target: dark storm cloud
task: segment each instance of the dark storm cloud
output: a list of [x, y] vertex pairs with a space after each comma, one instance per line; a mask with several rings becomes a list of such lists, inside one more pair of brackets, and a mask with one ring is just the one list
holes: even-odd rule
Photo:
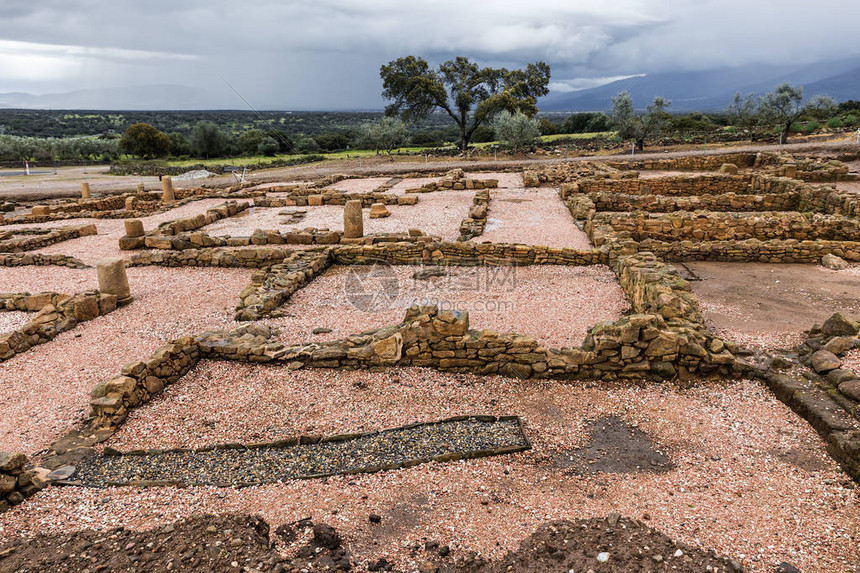
[[562, 1], [535, 0], [531, 2], [443, 0], [421, 3], [386, 0], [353, 1], [337, 0], [278, 2], [172, 1], [156, 0], [107, 3], [102, 0], [30, 1], [6, 0], [3, 10], [4, 25], [0, 34], [0, 91], [25, 90], [39, 92], [147, 84], [179, 84], [200, 87], [209, 105], [233, 107], [244, 105], [220, 78], [225, 78], [257, 108], [347, 108], [380, 107], [378, 66], [396, 57], [412, 53], [439, 62], [456, 55], [467, 55], [489, 65], [519, 66], [541, 58], [553, 66], [553, 87], [559, 91], [582, 88], [618, 77], [657, 71], [703, 69], [755, 62], [776, 64], [799, 63], [851, 55], [859, 9], [854, 3], [826, 0], [815, 3], [684, 0], [674, 2], [638, 0]]

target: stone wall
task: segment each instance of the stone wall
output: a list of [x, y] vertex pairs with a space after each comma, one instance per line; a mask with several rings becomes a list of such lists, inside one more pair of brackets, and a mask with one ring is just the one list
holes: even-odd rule
[[196, 365], [200, 358], [198, 342], [191, 337], [183, 337], [156, 350], [148, 360], [136, 362], [125, 366], [120, 375], [94, 387], [91, 392], [91, 406], [92, 410], [88, 426], [93, 429], [114, 427], [125, 420], [130, 409], [145, 403], [162, 391], [164, 387], [176, 382]]
[[648, 251], [667, 261], [711, 261], [734, 262], [791, 263], [819, 264], [824, 255], [833, 254], [849, 261], [860, 262], [860, 241], [804, 240], [772, 240], [762, 241], [757, 239], [714, 241], [694, 241], [666, 242], [648, 239], [640, 243], [630, 242], [624, 243], [627, 252]]
[[375, 203], [381, 203], [387, 205], [415, 205], [418, 201], [418, 196], [406, 196], [380, 192], [362, 193], [344, 193], [334, 190], [326, 190], [322, 193], [306, 195], [302, 194], [291, 195], [290, 197], [271, 197], [267, 196], [255, 198], [255, 207], [299, 207], [329, 205], [344, 206], [348, 200], [360, 200], [363, 207], [368, 208]]
[[40, 249], [61, 242], [81, 237], [95, 235], [97, 234], [96, 226], [92, 224], [78, 226], [62, 227], [54, 229], [47, 229], [38, 234], [27, 234], [0, 241], [0, 253], [17, 253]]
[[76, 258], [64, 255], [54, 254], [26, 253], [20, 253], [10, 254], [0, 253], [0, 266], [10, 267], [23, 266], [64, 266], [70, 268], [87, 268], [87, 264]]
[[463, 220], [460, 225], [460, 234], [459, 241], [464, 242], [483, 234], [487, 219], [488, 210], [490, 199], [490, 195], [488, 190], [480, 190], [475, 193], [473, 200], [473, 205], [470, 210], [468, 217]]
[[26, 469], [28, 460], [24, 453], [0, 452], [0, 514], [8, 509], [19, 504], [45, 487], [47, 484], [43, 477], [32, 471]]
[[0, 308], [7, 310], [15, 310], [37, 312], [31, 320], [17, 331], [0, 334], [0, 363], [26, 351], [32, 347], [50, 341], [61, 333], [74, 328], [77, 324], [111, 312], [117, 307], [117, 296], [93, 291], [87, 291], [76, 295], [68, 295], [50, 292], [33, 295], [26, 293], [6, 294], [0, 295]]
[[321, 252], [298, 251], [287, 261], [257, 272], [252, 276], [251, 284], [240, 293], [240, 303], [236, 309], [235, 320], [240, 321], [258, 320], [264, 317], [282, 316], [283, 314], [279, 307], [286, 303], [291, 295], [334, 263], [329, 249]]
[[189, 217], [163, 223], [156, 228], [139, 237], [132, 237], [124, 236], [119, 239], [119, 248], [125, 250], [130, 250], [146, 248], [167, 249], [196, 248], [187, 238], [177, 237], [182, 233], [195, 230], [218, 221], [235, 215], [249, 208], [248, 202], [238, 203], [232, 200], [207, 210], [205, 214], [199, 214], [193, 217]]
[[599, 178], [584, 179], [578, 182], [578, 192], [584, 193], [601, 192], [607, 192], [634, 195], [662, 195], [677, 196], [720, 195], [728, 193], [735, 193], [740, 194], [752, 192], [753, 177], [749, 175], [705, 174], [692, 174], [655, 178], [651, 179], [627, 178], [622, 179], [605, 177]]
[[596, 213], [586, 224], [586, 230], [594, 245], [601, 246], [611, 237], [623, 240], [628, 238], [638, 242], [648, 239], [673, 242], [686, 240], [699, 241], [742, 240], [753, 238], [763, 240], [778, 239], [851, 241], [860, 237], [860, 220], [835, 215], [805, 214], [794, 212], [731, 213], [703, 211], [692, 212], [681, 211], [667, 214], [654, 214], [642, 212], [626, 213]]
[[691, 156], [655, 160], [651, 159], [643, 160], [631, 160], [608, 162], [608, 165], [614, 168], [624, 170], [699, 171], [718, 171], [723, 164], [731, 163], [741, 168], [750, 168], [756, 165], [757, 153], [730, 153], [715, 155]]

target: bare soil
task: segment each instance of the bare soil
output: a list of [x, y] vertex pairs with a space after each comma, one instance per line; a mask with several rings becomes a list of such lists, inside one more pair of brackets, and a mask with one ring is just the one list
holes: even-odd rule
[[817, 265], [703, 262], [686, 264], [702, 280], [691, 282], [693, 290], [703, 307], [706, 318], [714, 328], [732, 330], [747, 334], [801, 332], [808, 329], [815, 323], [821, 323], [838, 310], [856, 319], [860, 317], [860, 278], [853, 270], [833, 271]]
[[[419, 156], [402, 156], [397, 158], [373, 157], [329, 161], [292, 167], [284, 167], [260, 170], [248, 174], [247, 180], [259, 183], [316, 178], [337, 173], [369, 176], [416, 172], [430, 172], [458, 168], [466, 170], [502, 170], [565, 161], [559, 158], [545, 159], [515, 159], [494, 161], [486, 159], [450, 158], [436, 159], [426, 162]], [[0, 177], [0, 200], [31, 201], [52, 198], [79, 196], [81, 182], [90, 181], [92, 193], [105, 194], [129, 192], [141, 181], [149, 191], [160, 189], [158, 178], [153, 176], [113, 176], [107, 174], [108, 166], [101, 165], [88, 167], [63, 167], [56, 170], [39, 168], [34, 171], [51, 171], [27, 176], [4, 176]], [[637, 154], [633, 159], [656, 159], [700, 155], [716, 155], [741, 152], [780, 151], [791, 153], [801, 152], [833, 156], [858, 153], [856, 143], [816, 141], [775, 145], [754, 145], [726, 146], [718, 149], [686, 148], [674, 148]], [[174, 187], [195, 187], [204, 184], [211, 187], [227, 187], [235, 180], [228, 174], [205, 179], [186, 181], [174, 181]], [[614, 160], [631, 159], [629, 154], [586, 156], [571, 157], [569, 161]], [[6, 172], [21, 172], [16, 170], [0, 170], [0, 176]]]
[[[384, 556], [355, 563], [335, 528], [306, 519], [279, 527], [271, 537], [269, 525], [261, 517], [242, 515], [202, 515], [143, 532], [119, 528], [107, 531], [83, 530], [68, 534], [44, 535], [0, 545], [0, 571], [32, 572], [145, 571], [229, 571], [233, 570], [286, 572], [309, 571], [347, 571], [357, 565], [362, 570], [389, 571], [394, 569]], [[473, 554], [454, 559], [444, 541], [429, 541], [412, 547], [412, 555], [422, 563], [419, 570], [429, 572], [491, 573], [508, 571], [561, 572], [590, 570], [599, 573], [618, 571], [738, 572], [743, 570], [736, 562], [706, 550], [679, 543], [643, 523], [612, 514], [607, 518], [546, 522], [521, 543], [519, 549], [496, 561], [487, 561]], [[370, 523], [379, 517], [370, 515]]]

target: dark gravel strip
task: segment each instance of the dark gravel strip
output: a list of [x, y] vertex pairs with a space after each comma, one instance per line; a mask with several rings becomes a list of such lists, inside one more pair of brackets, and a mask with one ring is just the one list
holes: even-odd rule
[[276, 444], [250, 448], [239, 445], [224, 446], [213, 449], [156, 452], [94, 457], [82, 464], [72, 479], [76, 484], [89, 486], [142, 485], [199, 485], [238, 486], [277, 482], [294, 479], [306, 479], [338, 474], [365, 473], [407, 467], [431, 461], [442, 461], [498, 455], [527, 449], [531, 446], [523, 433], [519, 418], [504, 418], [492, 421], [470, 418], [465, 420], [457, 420], [409, 426], [353, 437], [340, 441], [322, 441], [318, 443], [284, 446]]

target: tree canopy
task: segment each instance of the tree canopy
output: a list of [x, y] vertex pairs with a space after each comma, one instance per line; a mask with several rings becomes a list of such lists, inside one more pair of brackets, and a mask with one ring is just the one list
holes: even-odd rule
[[145, 123], [137, 123], [128, 127], [120, 141], [120, 148], [126, 153], [142, 158], [167, 156], [170, 150], [170, 140], [169, 136], [150, 125]]
[[399, 58], [381, 66], [380, 75], [383, 81], [383, 97], [392, 102], [385, 108], [388, 116], [399, 115], [404, 121], [415, 122], [425, 118], [434, 110], [444, 111], [454, 120], [460, 131], [460, 149], [465, 151], [476, 130], [503, 110], [513, 113], [519, 111], [531, 118], [537, 113], [537, 98], [547, 94], [550, 75], [550, 66], [543, 62], [529, 63], [525, 69], [514, 69], [482, 67], [462, 56], [443, 63], [434, 71], [426, 60], [412, 55]]
[[625, 89], [612, 99], [613, 105], [613, 121], [619, 137], [625, 140], [631, 139], [635, 141], [639, 150], [644, 149], [645, 138], [657, 138], [669, 123], [670, 116], [666, 109], [671, 103], [661, 96], [656, 96], [652, 103], [648, 105], [644, 115], [637, 115], [634, 108], [633, 99]]

